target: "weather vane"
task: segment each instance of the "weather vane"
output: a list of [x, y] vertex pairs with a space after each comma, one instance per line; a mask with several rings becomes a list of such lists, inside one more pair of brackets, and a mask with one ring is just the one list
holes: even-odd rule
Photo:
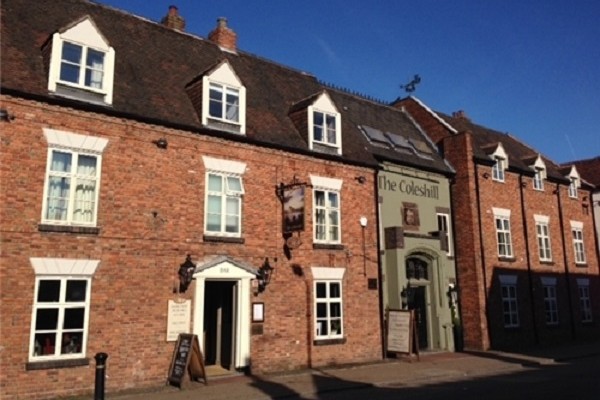
[[416, 89], [416, 85], [420, 83], [421, 79], [419, 75], [415, 73], [413, 80], [408, 83], [405, 85], [400, 85], [400, 88], [404, 89], [406, 93], [411, 93], [415, 91]]

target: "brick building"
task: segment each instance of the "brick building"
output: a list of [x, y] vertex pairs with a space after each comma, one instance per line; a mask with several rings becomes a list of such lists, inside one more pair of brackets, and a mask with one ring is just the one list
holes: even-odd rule
[[457, 171], [452, 189], [457, 270], [465, 347], [475, 349], [512, 349], [599, 337], [600, 331], [600, 289], [597, 244], [594, 237], [594, 225], [590, 199], [593, 187], [582, 179], [576, 166], [559, 166], [512, 136], [475, 124], [462, 112], [446, 115], [433, 111], [416, 98], [408, 97], [394, 103], [411, 115], [438, 146], [444, 156]]
[[[198, 335], [208, 372], [273, 371], [380, 360], [383, 352], [378, 240], [377, 177], [383, 161], [374, 144], [364, 134], [362, 126], [425, 140], [403, 111], [320, 84], [315, 77], [241, 51], [236, 47], [236, 34], [222, 18], [206, 39], [182, 32], [186, 23], [173, 6], [160, 24], [84, 0], [4, 1], [2, 7], [0, 219], [1, 223], [0, 394], [2, 398], [50, 398], [88, 393], [94, 388], [94, 354], [107, 352], [107, 392], [164, 385], [178, 333], [191, 332]], [[445, 180], [453, 171], [433, 152], [426, 161], [408, 162], [413, 175], [435, 172]], [[391, 166], [405, 165], [407, 158], [391, 150], [384, 160]]]

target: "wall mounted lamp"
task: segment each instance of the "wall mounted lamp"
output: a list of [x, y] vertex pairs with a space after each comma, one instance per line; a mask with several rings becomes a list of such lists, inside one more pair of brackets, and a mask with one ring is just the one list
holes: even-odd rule
[[483, 178], [485, 179], [489, 179], [490, 175], [488, 172], [484, 172], [483, 174]]
[[359, 184], [363, 184], [366, 183], [366, 179], [367, 180], [365, 176], [359, 176], [355, 177], [355, 180], [357, 180]]
[[2, 121], [9, 122], [15, 119], [15, 117], [14, 115], [9, 113], [7, 109], [0, 109], [0, 120]]
[[409, 281], [406, 287], [402, 289], [401, 293], [400, 294], [402, 305], [402, 309], [406, 310], [407, 309], [411, 309], [413, 308], [414, 298], [414, 290], [411, 286]]
[[270, 282], [274, 268], [270, 264], [268, 258], [265, 258], [264, 262], [258, 270], [257, 278], [258, 282], [258, 291], [259, 293], [264, 291], [266, 287]]
[[194, 270], [195, 272], [196, 267], [191, 259], [191, 255], [188, 254], [184, 263], [181, 264], [178, 273], [180, 282], [179, 289], [181, 293], [185, 292], [189, 286], [193, 278]]
[[161, 138], [157, 140], [154, 140], [153, 143], [159, 148], [163, 149], [167, 149], [168, 145], [168, 140], [167, 142], [166, 138]]
[[365, 216], [361, 216], [359, 220], [361, 227], [363, 227], [363, 228], [367, 226], [368, 220]]

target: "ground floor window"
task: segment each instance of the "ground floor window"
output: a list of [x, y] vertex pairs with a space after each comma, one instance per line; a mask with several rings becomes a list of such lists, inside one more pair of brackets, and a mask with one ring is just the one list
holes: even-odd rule
[[343, 337], [343, 317], [342, 312], [343, 308], [342, 293], [342, 285], [341, 281], [315, 281], [315, 317], [316, 339], [324, 339], [339, 338]]
[[593, 320], [592, 314], [590, 294], [589, 287], [589, 280], [585, 279], [578, 279], [578, 289], [580, 302], [581, 314], [581, 321], [587, 323]]
[[511, 328], [519, 326], [519, 319], [517, 295], [517, 281], [516, 276], [500, 276], [501, 288], [501, 294], [503, 313], [504, 327]]
[[549, 283], [545, 283], [543, 286], [545, 316], [546, 325], [557, 325], [559, 321], [558, 314], [557, 298], [556, 289], [556, 284]]

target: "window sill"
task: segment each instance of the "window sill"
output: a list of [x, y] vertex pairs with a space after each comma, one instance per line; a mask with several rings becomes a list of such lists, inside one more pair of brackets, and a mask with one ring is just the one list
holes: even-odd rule
[[341, 244], [337, 244], [317, 243], [313, 243], [313, 249], [330, 250], [344, 250], [345, 246]]
[[498, 255], [498, 260], [504, 262], [516, 262], [516, 258], [515, 257], [499, 256]]
[[99, 227], [76, 226], [68, 225], [61, 225], [45, 224], [41, 223], [37, 225], [40, 232], [51, 232], [68, 233], [85, 234], [94, 235], [98, 235], [100, 231]]
[[334, 345], [345, 344], [346, 342], [346, 338], [338, 338], [336, 339], [317, 339], [313, 340], [313, 345], [316, 346]]
[[586, 263], [577, 263], [574, 265], [578, 268], [587, 268], [588, 266], [588, 264]]
[[543, 265], [549, 266], [553, 266], [556, 264], [552, 261], [540, 261], [540, 264]]
[[38, 370], [52, 369], [65, 368], [69, 368], [83, 366], [89, 366], [90, 362], [89, 358], [82, 358], [78, 359], [58, 360], [45, 361], [41, 361], [31, 362], [26, 363], [25, 368], [27, 371]]
[[204, 235], [203, 237], [203, 241], [205, 242], [224, 243], [243, 244], [245, 243], [245, 239], [241, 237], [234, 237], [220, 236], [208, 235]]

